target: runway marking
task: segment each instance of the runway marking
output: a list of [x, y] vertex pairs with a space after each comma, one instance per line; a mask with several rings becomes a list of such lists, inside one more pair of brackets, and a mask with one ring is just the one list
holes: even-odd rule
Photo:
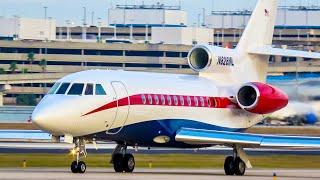
[[[88, 171], [84, 174], [72, 174], [68, 168], [28, 168], [24, 169], [18, 168], [0, 168], [0, 177], [4, 179], [15, 179], [19, 180], [32, 179], [41, 179], [45, 180], [50, 179], [75, 179], [73, 178], [82, 179], [118, 179], [143, 179], [147, 178], [154, 179], [182, 179], [186, 180], [191, 179], [212, 179], [217, 178], [220, 180], [235, 179], [266, 179], [271, 180], [274, 170], [270, 169], [264, 169], [248, 170], [247, 175], [235, 177], [236, 176], [225, 176], [223, 170], [219, 169], [149, 169], [137, 168], [135, 173], [114, 173], [113, 169], [107, 168], [92, 168], [88, 167]], [[292, 169], [288, 170], [283, 169], [274, 171], [278, 173], [278, 178], [285, 179], [320, 179], [320, 170], [310, 170]]]

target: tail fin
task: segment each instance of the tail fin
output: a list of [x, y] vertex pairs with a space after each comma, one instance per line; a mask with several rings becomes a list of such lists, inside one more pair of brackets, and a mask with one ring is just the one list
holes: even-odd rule
[[272, 44], [273, 35], [274, 31], [274, 26], [276, 18], [277, 12], [277, 0], [258, 0], [258, 4], [253, 12], [245, 30], [236, 48], [240, 50], [247, 51], [249, 47], [250, 48], [262, 47], [263, 46]]
[[268, 62], [269, 56], [261, 55], [255, 55], [249, 54], [250, 49], [255, 48], [261, 47], [272, 44], [273, 35], [274, 31], [274, 27], [277, 14], [277, 6], [278, 0], [258, 0], [255, 10], [253, 12], [245, 30], [236, 48], [239, 55], [239, 63], [240, 67], [239, 72], [243, 77], [239, 81], [256, 81], [265, 82], [268, 68]]

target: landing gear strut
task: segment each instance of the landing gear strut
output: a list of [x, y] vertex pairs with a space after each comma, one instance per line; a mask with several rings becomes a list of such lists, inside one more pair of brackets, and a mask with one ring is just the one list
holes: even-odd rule
[[73, 174], [74, 173], [84, 173], [86, 170], [86, 166], [85, 162], [81, 161], [80, 160], [85, 157], [86, 157], [87, 154], [85, 146], [85, 140], [83, 138], [79, 138], [75, 140], [75, 146], [73, 150], [72, 150], [76, 155], [76, 160], [72, 162], [70, 167]]
[[113, 163], [114, 168], [115, 172], [129, 172], [127, 173], [133, 172], [135, 166], [135, 162], [134, 157], [132, 154], [129, 154], [125, 151], [127, 151], [127, 146], [118, 144], [114, 151], [113, 150], [112, 156], [111, 163]]
[[[240, 176], [244, 175], [246, 169], [246, 165], [244, 161], [239, 157], [239, 151], [243, 151], [242, 148], [236, 147], [236, 145], [233, 149], [233, 156], [230, 156], [226, 157], [224, 165], [225, 174], [228, 175], [235, 175]], [[245, 155], [246, 154], [242, 155], [245, 156]], [[250, 163], [249, 161], [248, 163]]]

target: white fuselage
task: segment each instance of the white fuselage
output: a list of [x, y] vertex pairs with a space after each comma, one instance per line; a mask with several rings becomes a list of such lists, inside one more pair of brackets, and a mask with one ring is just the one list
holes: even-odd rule
[[171, 124], [164, 128], [170, 131], [175, 131], [183, 125], [192, 121], [192, 127], [200, 125], [202, 127], [207, 125], [219, 129], [227, 129], [233, 131], [237, 131], [245, 129], [255, 124], [261, 120], [262, 116], [249, 113], [239, 108], [234, 101], [233, 98], [236, 94], [239, 87], [224, 87], [211, 80], [197, 76], [169, 74], [149, 73], [117, 71], [101, 70], [91, 70], [72, 74], [61, 79], [57, 82], [66, 82], [71, 83], [68, 89], [75, 83], [83, 83], [84, 87], [88, 83], [97, 83], [101, 84], [106, 92], [106, 95], [83, 95], [51, 94], [46, 95], [41, 101], [33, 113], [33, 118], [42, 129], [46, 130], [55, 135], [64, 135], [68, 134], [75, 137], [90, 135], [103, 132], [110, 135], [108, 140], [113, 140], [111, 135], [121, 133], [126, 134], [126, 127], [130, 127], [130, 125], [138, 125], [142, 126], [153, 121], [160, 122], [159, 126], [153, 124], [149, 132], [157, 132], [161, 135], [162, 128], [161, 121]]

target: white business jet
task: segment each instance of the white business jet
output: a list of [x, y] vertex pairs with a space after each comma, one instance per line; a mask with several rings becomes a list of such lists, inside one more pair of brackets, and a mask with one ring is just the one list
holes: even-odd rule
[[320, 138], [310, 137], [294, 137], [267, 135], [261, 135], [244, 133], [242, 132], [260, 122], [265, 115], [281, 109], [287, 105], [288, 101], [287, 95], [277, 88], [265, 83], [268, 66], [269, 55], [302, 57], [320, 59], [320, 54], [293, 50], [278, 49], [271, 46], [277, 9], [277, 0], [259, 0], [256, 7], [239, 43], [235, 49], [228, 49], [206, 45], [198, 45], [191, 49], [188, 55], [188, 61], [191, 68], [200, 74], [195, 76], [186, 75], [100, 70], [89, 70], [68, 75], [57, 81], [50, 91], [37, 106], [32, 115], [32, 121], [43, 130], [49, 132], [56, 137], [64, 135], [65, 142], [75, 143], [76, 159], [70, 166], [73, 173], [84, 173], [87, 165], [81, 160], [86, 156], [85, 141], [113, 141], [118, 144], [112, 155], [112, 163], [116, 172], [133, 172], [135, 165], [133, 154], [127, 153], [127, 146], [139, 147], [156, 147], [199, 148], [220, 145], [232, 147], [234, 154], [225, 158], [224, 169], [226, 175], [243, 175], [251, 165], [243, 149], [248, 147], [257, 148], [263, 147], [272, 148], [320, 148]]

